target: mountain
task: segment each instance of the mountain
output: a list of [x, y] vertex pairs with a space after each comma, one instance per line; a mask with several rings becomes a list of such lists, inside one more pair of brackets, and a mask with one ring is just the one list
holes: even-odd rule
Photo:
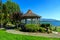
[[60, 26], [60, 20], [51, 19], [47, 19], [43, 18], [41, 20], [40, 18], [40, 23], [49, 23], [55, 26]]
[[39, 20], [42, 21], [60, 21], [60, 20], [52, 19], [47, 19], [43, 18]]

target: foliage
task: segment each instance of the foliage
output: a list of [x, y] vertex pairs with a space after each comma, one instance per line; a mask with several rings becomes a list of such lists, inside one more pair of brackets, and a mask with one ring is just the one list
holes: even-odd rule
[[3, 23], [4, 21], [4, 13], [0, 13], [0, 23]]
[[42, 24], [39, 26], [46, 28], [46, 27], [50, 27], [52, 25], [48, 24]]
[[11, 18], [11, 20], [16, 21], [22, 20], [21, 19], [21, 17], [22, 13], [16, 12], [15, 12], [10, 16]]
[[5, 25], [11, 27], [15, 27], [15, 25], [14, 25], [10, 22], [9, 22]]
[[52, 31], [51, 24], [41, 24], [40, 27], [41, 25], [40, 30], [42, 32], [46, 32], [51, 33]]
[[12, 23], [16, 23], [15, 24], [17, 27], [18, 29], [18, 24], [21, 23], [21, 17], [22, 13], [16, 12], [14, 13], [10, 16], [11, 20]]
[[19, 12], [20, 12], [20, 8], [19, 8], [18, 4], [15, 3], [10, 1], [7, 1], [5, 4], [7, 8], [6, 9], [8, 13]]
[[20, 27], [19, 26], [17, 30], [20, 31], [23, 29]]
[[[5, 24], [6, 26], [6, 23], [11, 22], [11, 14], [12, 16], [14, 12], [20, 12], [20, 10], [19, 5], [9, 0], [6, 0], [8, 1], [4, 3], [0, 3], [1, 4], [3, 5], [0, 5], [0, 8], [2, 8], [0, 11], [2, 11], [2, 13], [0, 13], [0, 22], [1, 20], [0, 24]], [[18, 16], [17, 14], [17, 16], [13, 15], [16, 17]], [[19, 18], [15, 18], [16, 21], [16, 19], [19, 20], [17, 19]]]
[[7, 7], [4, 3], [2, 7], [2, 12], [6, 14], [7, 14]]
[[1, 28], [0, 31], [6, 31], [6, 29], [5, 28]]
[[46, 29], [42, 27], [40, 27], [39, 30], [41, 32], [46, 32]]
[[57, 27], [57, 32], [60, 32], [60, 27]]
[[39, 30], [39, 26], [35, 24], [26, 24], [25, 27], [27, 31], [32, 32], [37, 32]]
[[55, 26], [51, 26], [53, 27], [51, 27], [53, 31], [54, 31], [60, 32], [60, 26], [56, 26], [58, 28], [55, 30]]

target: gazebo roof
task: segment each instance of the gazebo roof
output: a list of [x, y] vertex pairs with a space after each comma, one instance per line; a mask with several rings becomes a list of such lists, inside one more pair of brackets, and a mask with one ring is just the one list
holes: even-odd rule
[[39, 18], [42, 17], [35, 14], [30, 10], [28, 10], [26, 14], [22, 15], [24, 19], [25, 18]]

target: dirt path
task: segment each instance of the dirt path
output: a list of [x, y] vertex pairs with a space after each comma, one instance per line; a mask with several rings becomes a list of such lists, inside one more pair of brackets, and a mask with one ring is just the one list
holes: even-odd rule
[[24, 32], [13, 30], [7, 30], [6, 32], [14, 34], [20, 34], [25, 35], [36, 36], [40, 36], [47, 37], [56, 38], [60, 38], [60, 33], [56, 34], [50, 33], [51, 34], [43, 33], [34, 33]]

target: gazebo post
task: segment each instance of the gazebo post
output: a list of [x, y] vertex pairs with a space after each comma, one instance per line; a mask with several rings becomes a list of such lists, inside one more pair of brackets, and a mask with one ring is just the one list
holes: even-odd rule
[[36, 24], [38, 24], [38, 18], [36, 18]]
[[27, 19], [25, 19], [25, 24], [27, 24]]
[[37, 17], [37, 23], [38, 25], [38, 21], [39, 21]]
[[40, 24], [40, 18], [36, 18], [36, 24]]
[[40, 17], [38, 22], [39, 22], [40, 25]]
[[31, 18], [31, 25], [33, 22], [33, 18]]

